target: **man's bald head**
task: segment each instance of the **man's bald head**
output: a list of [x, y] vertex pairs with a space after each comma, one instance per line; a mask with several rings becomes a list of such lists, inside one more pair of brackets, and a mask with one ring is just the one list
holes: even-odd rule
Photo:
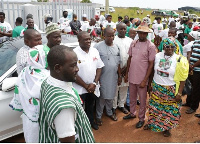
[[107, 33], [113, 33], [111, 32], [115, 33], [114, 32], [113, 28], [109, 27], [108, 27], [104, 29], [104, 35], [107, 35]]
[[37, 30], [31, 29], [27, 29], [24, 34], [24, 41], [25, 45], [29, 46], [31, 48], [36, 47], [34, 46], [41, 45], [42, 44], [42, 40], [41, 35]]
[[117, 27], [116, 27], [118, 31], [122, 26], [123, 28], [125, 26], [126, 28], [126, 24], [121, 22], [122, 23], [117, 24]]
[[78, 40], [81, 40], [84, 35], [89, 35], [89, 33], [85, 31], [80, 31], [82, 32], [79, 32], [77, 36]]
[[27, 29], [24, 34], [24, 39], [33, 39], [31, 38], [36, 37], [34, 36], [40, 34], [37, 30], [33, 29]]

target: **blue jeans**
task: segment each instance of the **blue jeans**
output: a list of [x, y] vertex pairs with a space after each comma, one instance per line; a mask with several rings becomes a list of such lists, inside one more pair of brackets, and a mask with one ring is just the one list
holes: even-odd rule
[[127, 94], [126, 105], [129, 106], [130, 106], [129, 91], [129, 87], [128, 86]]

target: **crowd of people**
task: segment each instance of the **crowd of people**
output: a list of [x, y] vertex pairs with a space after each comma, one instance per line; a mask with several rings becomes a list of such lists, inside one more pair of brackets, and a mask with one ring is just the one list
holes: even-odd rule
[[[114, 121], [118, 121], [116, 110], [117, 108], [126, 115], [122, 118], [125, 120], [136, 118], [136, 106], [139, 105], [138, 120], [136, 127], [157, 132], [162, 132], [165, 137], [171, 136], [170, 130], [178, 126], [181, 115], [180, 110], [181, 106], [189, 106], [185, 114], [190, 114], [195, 113], [199, 106], [200, 96], [198, 90], [200, 83], [200, 30], [199, 25], [196, 20], [177, 18], [156, 17], [152, 24], [149, 14], [142, 19], [136, 18], [131, 18], [127, 15], [123, 17], [119, 15], [117, 23], [112, 21], [112, 15], [96, 15], [88, 21], [86, 13], [82, 15], [82, 21], [77, 20], [77, 15], [73, 14], [72, 22], [68, 18], [68, 12], [64, 9], [63, 16], [58, 23], [52, 23], [52, 17], [48, 14], [44, 16], [44, 21], [46, 25], [45, 31], [48, 42], [42, 46], [41, 31], [35, 26], [33, 18], [30, 13], [27, 17], [27, 28], [22, 28], [22, 18], [16, 18], [16, 27], [12, 30], [8, 23], [4, 22], [5, 14], [0, 11], [0, 25], [8, 25], [1, 32], [1, 37], [11, 37], [24, 36], [24, 46], [18, 51], [16, 59], [18, 78], [14, 92], [14, 96], [10, 104], [13, 110], [19, 111], [23, 111], [23, 126], [25, 142], [46, 142], [50, 143], [65, 142], [96, 142], [91, 129], [98, 130], [103, 123], [102, 118], [105, 106], [107, 116]], [[73, 49], [69, 48], [61, 43], [61, 33], [76, 35], [80, 46]], [[182, 104], [182, 95], [187, 95], [186, 103]], [[95, 40], [95, 45], [92, 45], [92, 40]], [[195, 116], [200, 118], [200, 114], [195, 114]], [[145, 115], [148, 109], [148, 116]], [[148, 119], [145, 125], [145, 118]], [[148, 104], [147, 97], [149, 95]]]

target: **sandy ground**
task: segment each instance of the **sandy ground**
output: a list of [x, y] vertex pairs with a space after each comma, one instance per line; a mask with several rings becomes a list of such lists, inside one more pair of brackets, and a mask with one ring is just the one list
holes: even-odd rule
[[[158, 133], [148, 130], [143, 130], [143, 128], [137, 129], [135, 127], [137, 122], [139, 121], [138, 118], [133, 119], [129, 120], [123, 120], [123, 116], [125, 116], [125, 114], [124, 114], [118, 110], [117, 109], [117, 113], [118, 121], [113, 121], [104, 114], [102, 118], [103, 124], [103, 125], [99, 127], [99, 130], [93, 130], [94, 135], [97, 143], [150, 143], [192, 143], [195, 141], [200, 140], [200, 126], [198, 123], [200, 119], [194, 117], [194, 114], [185, 114], [185, 110], [189, 107], [182, 107], [181, 110], [182, 116], [180, 120], [180, 126], [172, 130], [171, 133], [172, 135], [169, 137], [165, 137], [164, 138], [163, 133]], [[24, 142], [23, 134], [20, 134], [20, 135], [7, 139], [1, 142]], [[196, 113], [200, 113], [200, 109], [199, 108], [196, 112]], [[183, 102], [185, 102], [185, 100], [186, 96], [183, 97]]]

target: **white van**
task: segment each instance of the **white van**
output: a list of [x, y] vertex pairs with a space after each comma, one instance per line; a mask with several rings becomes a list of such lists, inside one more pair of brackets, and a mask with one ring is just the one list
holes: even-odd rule
[[[109, 7], [109, 12], [112, 12], [110, 13], [114, 12], [115, 12], [115, 11], [114, 7]], [[105, 7], [100, 7], [100, 11], [103, 12], [105, 12]]]
[[115, 9], [113, 7], [109, 7], [109, 12], [112, 12], [110, 13], [115, 12]]

